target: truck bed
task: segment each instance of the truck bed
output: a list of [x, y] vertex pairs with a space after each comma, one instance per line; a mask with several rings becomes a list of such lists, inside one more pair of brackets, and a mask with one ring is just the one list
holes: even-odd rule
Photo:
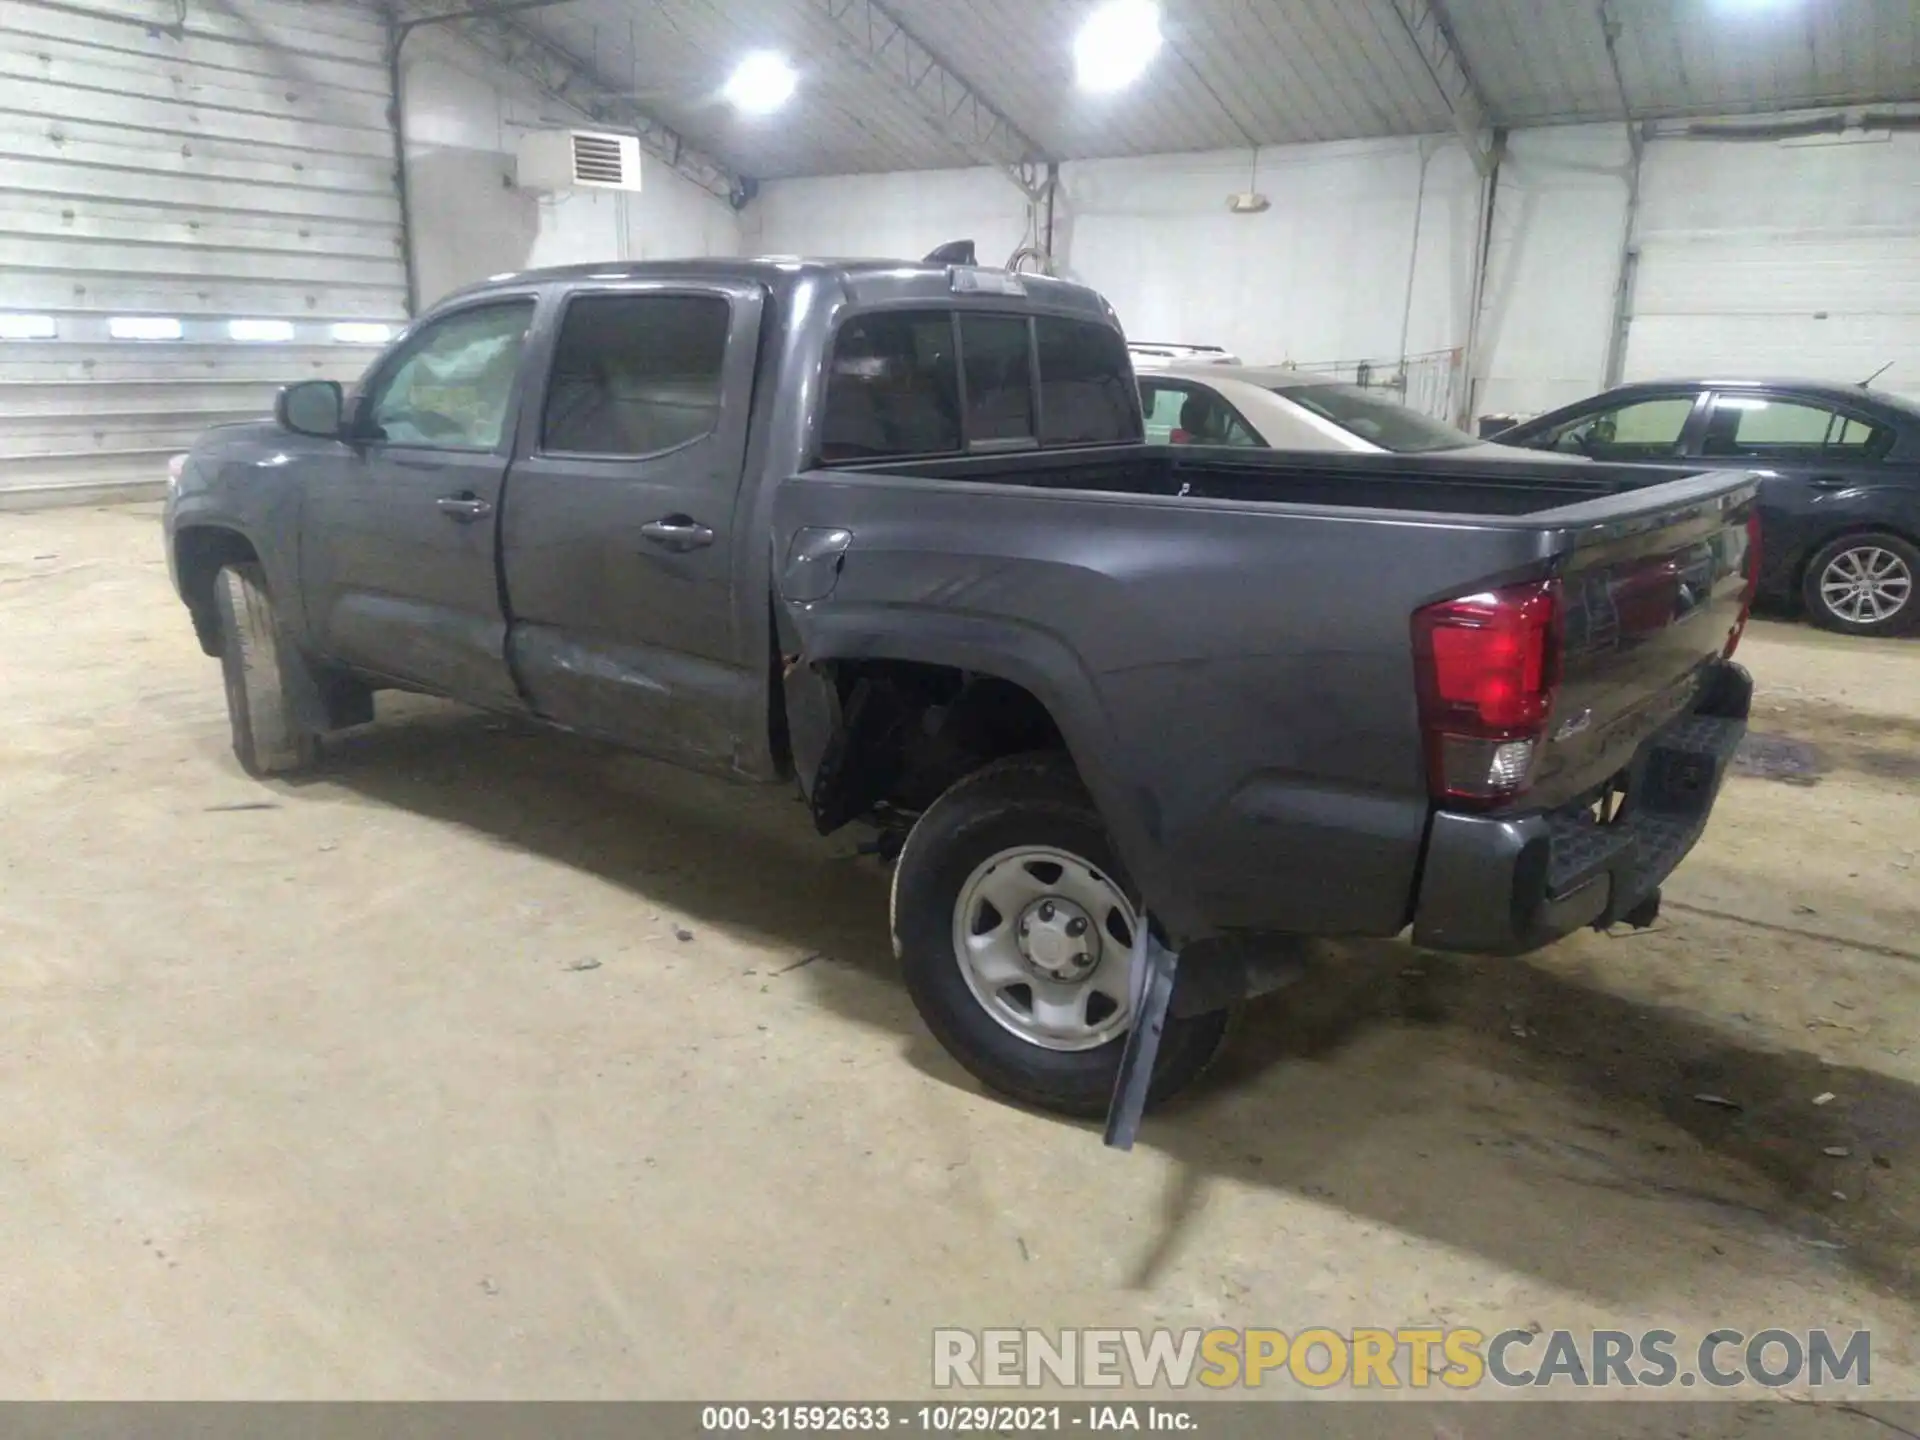
[[1143, 444], [1041, 452], [1029, 451], [836, 467], [836, 471], [1081, 491], [1239, 500], [1390, 511], [1517, 517], [1630, 493], [1674, 478], [1674, 473], [1649, 472], [1646, 467], [1600, 464], [1543, 455], [1490, 463], [1471, 454], [1402, 456], [1336, 454]]

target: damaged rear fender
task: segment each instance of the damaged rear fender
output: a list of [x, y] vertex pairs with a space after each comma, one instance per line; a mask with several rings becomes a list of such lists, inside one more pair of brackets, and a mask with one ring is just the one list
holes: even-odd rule
[[890, 777], [883, 768], [862, 768], [864, 746], [885, 746], [895, 727], [922, 718], [859, 682], [847, 685], [847, 668], [868, 662], [896, 662], [919, 667], [943, 667], [972, 679], [998, 679], [1026, 691], [1050, 717], [1149, 908], [1166, 924], [1184, 930], [1184, 906], [1174, 892], [1163, 850], [1153, 836], [1151, 777], [1131, 777], [1117, 762], [1111, 731], [1092, 678], [1062, 641], [1037, 627], [997, 618], [827, 601], [806, 603], [782, 599], [776, 615], [782, 688], [794, 768], [819, 826], [826, 831], [866, 811]]

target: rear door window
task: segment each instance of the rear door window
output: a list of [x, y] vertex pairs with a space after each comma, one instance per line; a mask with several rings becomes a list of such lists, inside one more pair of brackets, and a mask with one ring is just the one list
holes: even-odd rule
[[558, 340], [543, 422], [543, 447], [548, 454], [639, 457], [672, 450], [710, 434], [719, 422], [723, 372], [732, 314], [728, 300], [715, 294], [582, 295], [569, 302]]
[[1233, 407], [1214, 390], [1194, 384], [1181, 385], [1148, 383], [1141, 388], [1152, 397], [1146, 412], [1147, 438], [1158, 443], [1260, 447], [1264, 443]]
[[1174, 430], [1179, 429], [1180, 412], [1188, 393], [1185, 388], [1143, 380], [1140, 386], [1144, 413], [1146, 439], [1151, 443], [1161, 444], [1172, 443]]
[[1891, 445], [1891, 432], [1816, 404], [1760, 396], [1720, 394], [1716, 397], [1701, 446], [1702, 455], [1783, 462], [1878, 458]]

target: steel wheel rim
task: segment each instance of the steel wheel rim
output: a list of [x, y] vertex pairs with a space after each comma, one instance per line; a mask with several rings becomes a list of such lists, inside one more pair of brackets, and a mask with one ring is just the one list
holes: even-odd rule
[[[1061, 1053], [1098, 1048], [1125, 1033], [1131, 1021], [1129, 958], [1138, 925], [1137, 914], [1120, 888], [1090, 861], [1056, 846], [1017, 846], [999, 852], [978, 865], [960, 888], [953, 911], [952, 940], [956, 960], [971, 993], [998, 1025], [1030, 1044]], [[1078, 935], [1071, 933], [1076, 919], [1088, 922]]]
[[1818, 587], [1823, 602], [1833, 614], [1854, 624], [1882, 623], [1898, 614], [1911, 600], [1915, 580], [1905, 560], [1896, 552], [1879, 545], [1863, 545], [1840, 552], [1824, 567]]

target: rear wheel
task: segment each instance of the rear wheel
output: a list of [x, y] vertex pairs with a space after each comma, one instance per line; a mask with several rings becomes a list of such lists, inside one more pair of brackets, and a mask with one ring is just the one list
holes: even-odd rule
[[1843, 633], [1867, 635], [1905, 634], [1920, 623], [1920, 596], [1916, 596], [1916, 581], [1920, 576], [1920, 550], [1899, 536], [1885, 533], [1865, 533], [1840, 537], [1817, 553], [1808, 566], [1803, 584], [1803, 596], [1810, 618], [1821, 627]]
[[295, 773], [312, 767], [318, 755], [318, 735], [301, 725], [293, 695], [295, 668], [303, 663], [284, 635], [260, 566], [251, 562], [228, 565], [219, 571], [214, 588], [220, 628], [220, 655], [235, 756], [248, 774], [258, 777]]
[[[1106, 1113], [1132, 1015], [1129, 959], [1140, 920], [1135, 899], [1090, 798], [1064, 759], [1029, 755], [996, 763], [956, 783], [920, 817], [895, 864], [891, 924], [910, 996], [936, 1038], [972, 1074], [996, 1090], [1038, 1107], [1077, 1117]], [[1222, 1013], [1167, 1020], [1148, 1103], [1164, 1100], [1196, 1079], [1220, 1047], [1228, 1017]]]

